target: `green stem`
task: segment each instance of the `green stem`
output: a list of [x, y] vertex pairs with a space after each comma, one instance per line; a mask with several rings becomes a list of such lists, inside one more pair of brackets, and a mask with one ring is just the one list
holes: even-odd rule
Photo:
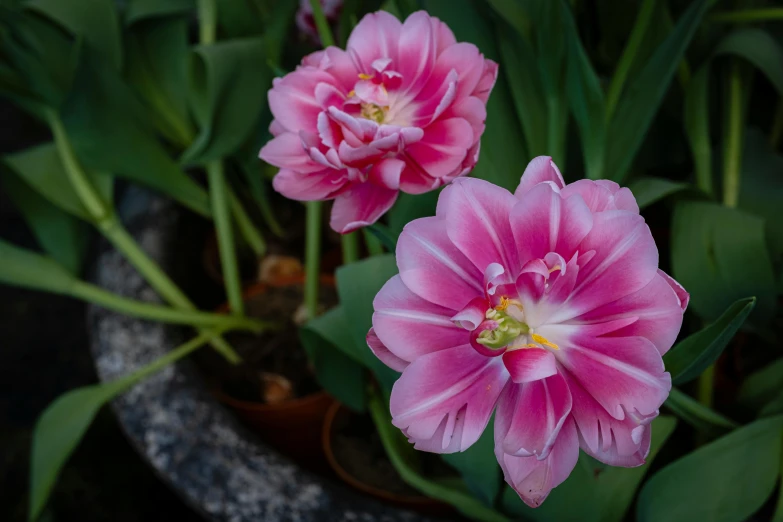
[[230, 185], [226, 184], [226, 192], [229, 199], [229, 204], [233, 218], [242, 236], [247, 242], [257, 257], [263, 256], [266, 252], [266, 244], [264, 239], [260, 232], [247, 214], [241, 202], [234, 192]]
[[729, 109], [726, 126], [724, 153], [723, 201], [726, 206], [732, 208], [737, 206], [739, 197], [743, 126], [741, 64], [738, 59], [734, 59], [729, 74]]
[[326, 18], [324, 14], [320, 0], [309, 0], [313, 10], [313, 14], [318, 33], [323, 47], [325, 48], [330, 46], [334, 46], [334, 40]]
[[196, 327], [205, 327], [248, 330], [258, 333], [270, 325], [258, 320], [244, 317], [175, 309], [150, 303], [135, 300], [116, 295], [97, 286], [81, 281], [76, 281], [69, 291], [69, 295], [104, 307], [111, 310], [139, 318], [168, 323], [190, 325]]
[[227, 188], [221, 159], [207, 163], [206, 167], [214, 222], [216, 227], [219, 251], [226, 291], [230, 307], [233, 313], [240, 315], [244, 314], [244, 307], [241, 284], [233, 234], [233, 229], [228, 204]]
[[91, 217], [96, 221], [104, 220], [110, 213], [107, 202], [103, 201], [84, 172], [76, 157], [59, 115], [52, 109], [48, 114], [49, 123], [57, 150], [66, 171], [70, 182], [79, 198]]
[[766, 9], [750, 9], [716, 13], [709, 17], [709, 21], [723, 23], [738, 23], [759, 22], [779, 20], [783, 20], [783, 8], [768, 8]]
[[201, 44], [211, 44], [215, 42], [216, 38], [217, 16], [217, 11], [216, 0], [198, 0], [199, 32], [199, 40]]
[[714, 365], [710, 365], [699, 377], [698, 382], [698, 391], [697, 398], [700, 404], [704, 405], [705, 407], [712, 408], [713, 402], [713, 397], [714, 377], [715, 369]]
[[781, 137], [783, 134], [783, 97], [778, 100], [777, 107], [775, 112], [773, 125], [770, 134], [770, 144], [773, 151], [777, 150], [780, 144]]
[[375, 256], [382, 255], [384, 252], [383, 246], [380, 240], [372, 233], [365, 227], [362, 231], [365, 243], [369, 252], [370, 256]]
[[607, 96], [606, 105], [606, 122], [611, 121], [623, 90], [624, 85], [646, 33], [651, 21], [654, 10], [656, 4], [655, 0], [644, 0], [642, 4], [630, 36], [613, 77], [611, 83]]
[[320, 271], [321, 226], [321, 212], [322, 202], [318, 201], [308, 201], [306, 205], [305, 272], [305, 289], [304, 296], [309, 318], [313, 318], [317, 315]]
[[565, 156], [564, 152], [565, 144], [565, 140], [563, 122], [563, 105], [560, 98], [552, 94], [547, 98], [548, 114], [547, 149], [555, 162], [559, 166], [565, 164]]
[[341, 240], [343, 259], [343, 264], [346, 265], [357, 261], [359, 257], [358, 232], [350, 232], [352, 233], [345, 234], [341, 236]]

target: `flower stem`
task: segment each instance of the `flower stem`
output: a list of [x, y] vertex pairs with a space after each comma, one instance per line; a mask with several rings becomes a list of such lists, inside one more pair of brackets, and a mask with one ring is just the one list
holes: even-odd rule
[[611, 121], [618, 102], [622, 93], [625, 82], [638, 52], [651, 21], [655, 5], [655, 0], [643, 0], [643, 1], [627, 44], [613, 76], [607, 96], [606, 103], [606, 122]]
[[783, 20], [783, 8], [768, 8], [766, 9], [749, 9], [725, 12], [716, 13], [710, 16], [709, 20], [713, 22], [726, 23], [737, 23], [760, 22], [778, 20]]
[[310, 3], [313, 10], [313, 14], [318, 33], [323, 47], [335, 46], [334, 40], [322, 7], [320, 0], [310, 0]]
[[266, 252], [266, 243], [262, 235], [246, 212], [241, 202], [234, 192], [230, 185], [226, 183], [226, 191], [232, 216], [237, 225], [238, 229], [257, 257], [263, 256]]
[[306, 205], [305, 274], [305, 289], [304, 296], [309, 318], [313, 318], [317, 315], [320, 271], [321, 227], [321, 212], [322, 202], [318, 201], [308, 201]]
[[714, 364], [708, 367], [699, 377], [698, 382], [698, 396], [697, 396], [699, 403], [711, 409], [713, 402], [713, 390], [715, 369]]
[[350, 232], [352, 233], [345, 234], [341, 236], [341, 240], [343, 260], [344, 265], [358, 261], [359, 255], [358, 232]]
[[362, 231], [365, 243], [369, 252], [370, 256], [375, 256], [382, 255], [384, 251], [383, 246], [380, 240], [366, 228], [363, 228]]
[[97, 286], [78, 280], [69, 290], [70, 296], [87, 301], [124, 314], [145, 319], [169, 323], [196, 326], [246, 330], [258, 333], [270, 325], [258, 320], [244, 317], [175, 309], [155, 304], [135, 300], [116, 295]]
[[737, 59], [733, 59], [729, 73], [729, 91], [728, 116], [726, 122], [726, 129], [724, 151], [723, 202], [728, 207], [733, 208], [737, 206], [739, 197], [743, 126], [741, 63]]
[[198, 0], [199, 32], [199, 40], [201, 44], [211, 44], [215, 42], [216, 38], [217, 16], [217, 6], [215, 0]]
[[222, 160], [209, 161], [206, 166], [213, 217], [217, 232], [218, 245], [226, 292], [230, 307], [233, 313], [241, 315], [244, 313], [244, 304], [242, 298], [242, 293], [231, 220], [228, 204], [227, 189]]

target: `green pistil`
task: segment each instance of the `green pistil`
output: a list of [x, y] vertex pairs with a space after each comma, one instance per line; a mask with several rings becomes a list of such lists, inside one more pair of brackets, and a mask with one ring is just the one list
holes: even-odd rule
[[477, 338], [477, 342], [491, 349], [500, 349], [510, 344], [521, 335], [529, 333], [529, 329], [528, 325], [515, 319], [503, 311], [497, 310], [491, 310], [486, 313], [487, 319], [496, 321], [498, 325], [495, 329], [482, 331]]

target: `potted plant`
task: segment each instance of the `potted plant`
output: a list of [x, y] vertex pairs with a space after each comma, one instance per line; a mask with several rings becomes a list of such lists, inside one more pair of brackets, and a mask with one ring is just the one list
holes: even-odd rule
[[[718, 513], [727, 520], [780, 516], [782, 507], [770, 499], [780, 473], [781, 413], [779, 359], [769, 347], [778, 340], [781, 238], [764, 220], [774, 220], [779, 204], [781, 109], [770, 119], [759, 101], [782, 95], [779, 44], [764, 25], [778, 10], [715, 11], [708, 0], [670, 7], [647, 0], [606, 10], [569, 2], [391, 1], [378, 10], [311, 0], [297, 16], [294, 2], [128, 2], [121, 7], [103, 0], [80, 11], [42, 0], [0, 10], [1, 92], [50, 127], [52, 141], [3, 158], [3, 185], [31, 225], [41, 253], [0, 242], [1, 282], [69, 295], [131, 317], [192, 327], [196, 334], [168, 351], [169, 337], [157, 337], [159, 358], [58, 398], [41, 416], [33, 441], [30, 519], [38, 519], [58, 471], [102, 405], [201, 347], [202, 386], [188, 387], [189, 399], [219, 396], [273, 445], [314, 469], [324, 450], [336, 474], [362, 492], [399, 502], [392, 492], [417, 492], [407, 508], [448, 505], [470, 519], [622, 520], [633, 507], [639, 520], [686, 520]], [[212, 221], [226, 306], [201, 312], [190, 298], [199, 282], [181, 288], [162, 253], [147, 247], [114, 202], [117, 178], [163, 193], [185, 211]], [[85, 223], [94, 227], [161, 299], [154, 303], [123, 286], [82, 280]], [[244, 285], [236, 250], [263, 264], [276, 235], [289, 236], [303, 273], [284, 284]], [[370, 460], [395, 478], [371, 484], [333, 440], [367, 437]], [[241, 430], [210, 406], [208, 415], [232, 426], [220, 452], [245, 451], [254, 469], [283, 470], [271, 452], [258, 459]], [[324, 243], [338, 236], [342, 255], [336, 271], [326, 267]], [[293, 486], [294, 496], [333, 489], [309, 477]], [[712, 165], [715, 127], [723, 134], [719, 170]], [[729, 491], [730, 476], [754, 476], [751, 486]], [[710, 118], [710, 98], [726, 109], [723, 123]], [[726, 92], [711, 92], [715, 75], [727, 78]], [[757, 88], [749, 79], [756, 69], [771, 81]], [[295, 19], [310, 35], [286, 36]], [[340, 515], [363, 500], [335, 503]], [[719, 357], [731, 345], [735, 364]], [[217, 518], [229, 516], [214, 506], [206, 510]], [[327, 501], [307, 513], [321, 517]], [[270, 202], [270, 187], [286, 198]], [[311, 20], [321, 44], [314, 51]], [[730, 344], [740, 328], [745, 343]], [[162, 218], [146, 230], [166, 229]], [[189, 256], [199, 264], [202, 244]], [[599, 19], [597, 34], [585, 30]]]

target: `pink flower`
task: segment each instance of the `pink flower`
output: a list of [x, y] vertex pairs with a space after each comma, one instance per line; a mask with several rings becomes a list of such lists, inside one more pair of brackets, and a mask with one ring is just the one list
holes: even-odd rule
[[[319, 44], [321, 43], [320, 39], [314, 19], [313, 11], [310, 0], [300, 0], [300, 5], [295, 17], [298, 29], [312, 41]], [[330, 25], [337, 21], [343, 4], [343, 0], [320, 0], [321, 5], [325, 16]]]
[[507, 481], [530, 507], [540, 506], [551, 490], [565, 480], [577, 462], [579, 448], [605, 464], [628, 467], [642, 465], [650, 448], [650, 425], [672, 387], [661, 357], [675, 342], [690, 295], [658, 267], [658, 251], [631, 192], [613, 182], [583, 180], [567, 185], [550, 157], [538, 157], [529, 164], [514, 195], [481, 179], [459, 179], [441, 193], [435, 216], [409, 222], [399, 238], [396, 255], [400, 273], [385, 284], [374, 300], [373, 326], [368, 335], [368, 345], [384, 363], [403, 374], [393, 388], [390, 405], [394, 423], [418, 449], [440, 453], [464, 451], [478, 439], [495, 410], [495, 453]]
[[480, 137], [484, 130], [485, 106], [497, 74], [497, 64], [484, 58], [473, 44], [458, 42], [445, 24], [422, 11], [413, 14], [403, 23], [383, 11], [366, 15], [351, 33], [346, 51], [333, 47], [308, 55], [296, 70], [275, 82], [269, 93], [269, 105], [275, 118], [269, 129], [275, 137], [261, 150], [260, 158], [281, 169], [274, 180], [274, 188], [288, 198], [300, 200], [335, 200], [330, 223], [334, 230], [345, 233], [373, 223], [393, 205], [399, 191], [418, 194], [435, 189], [470, 171], [478, 159]]

